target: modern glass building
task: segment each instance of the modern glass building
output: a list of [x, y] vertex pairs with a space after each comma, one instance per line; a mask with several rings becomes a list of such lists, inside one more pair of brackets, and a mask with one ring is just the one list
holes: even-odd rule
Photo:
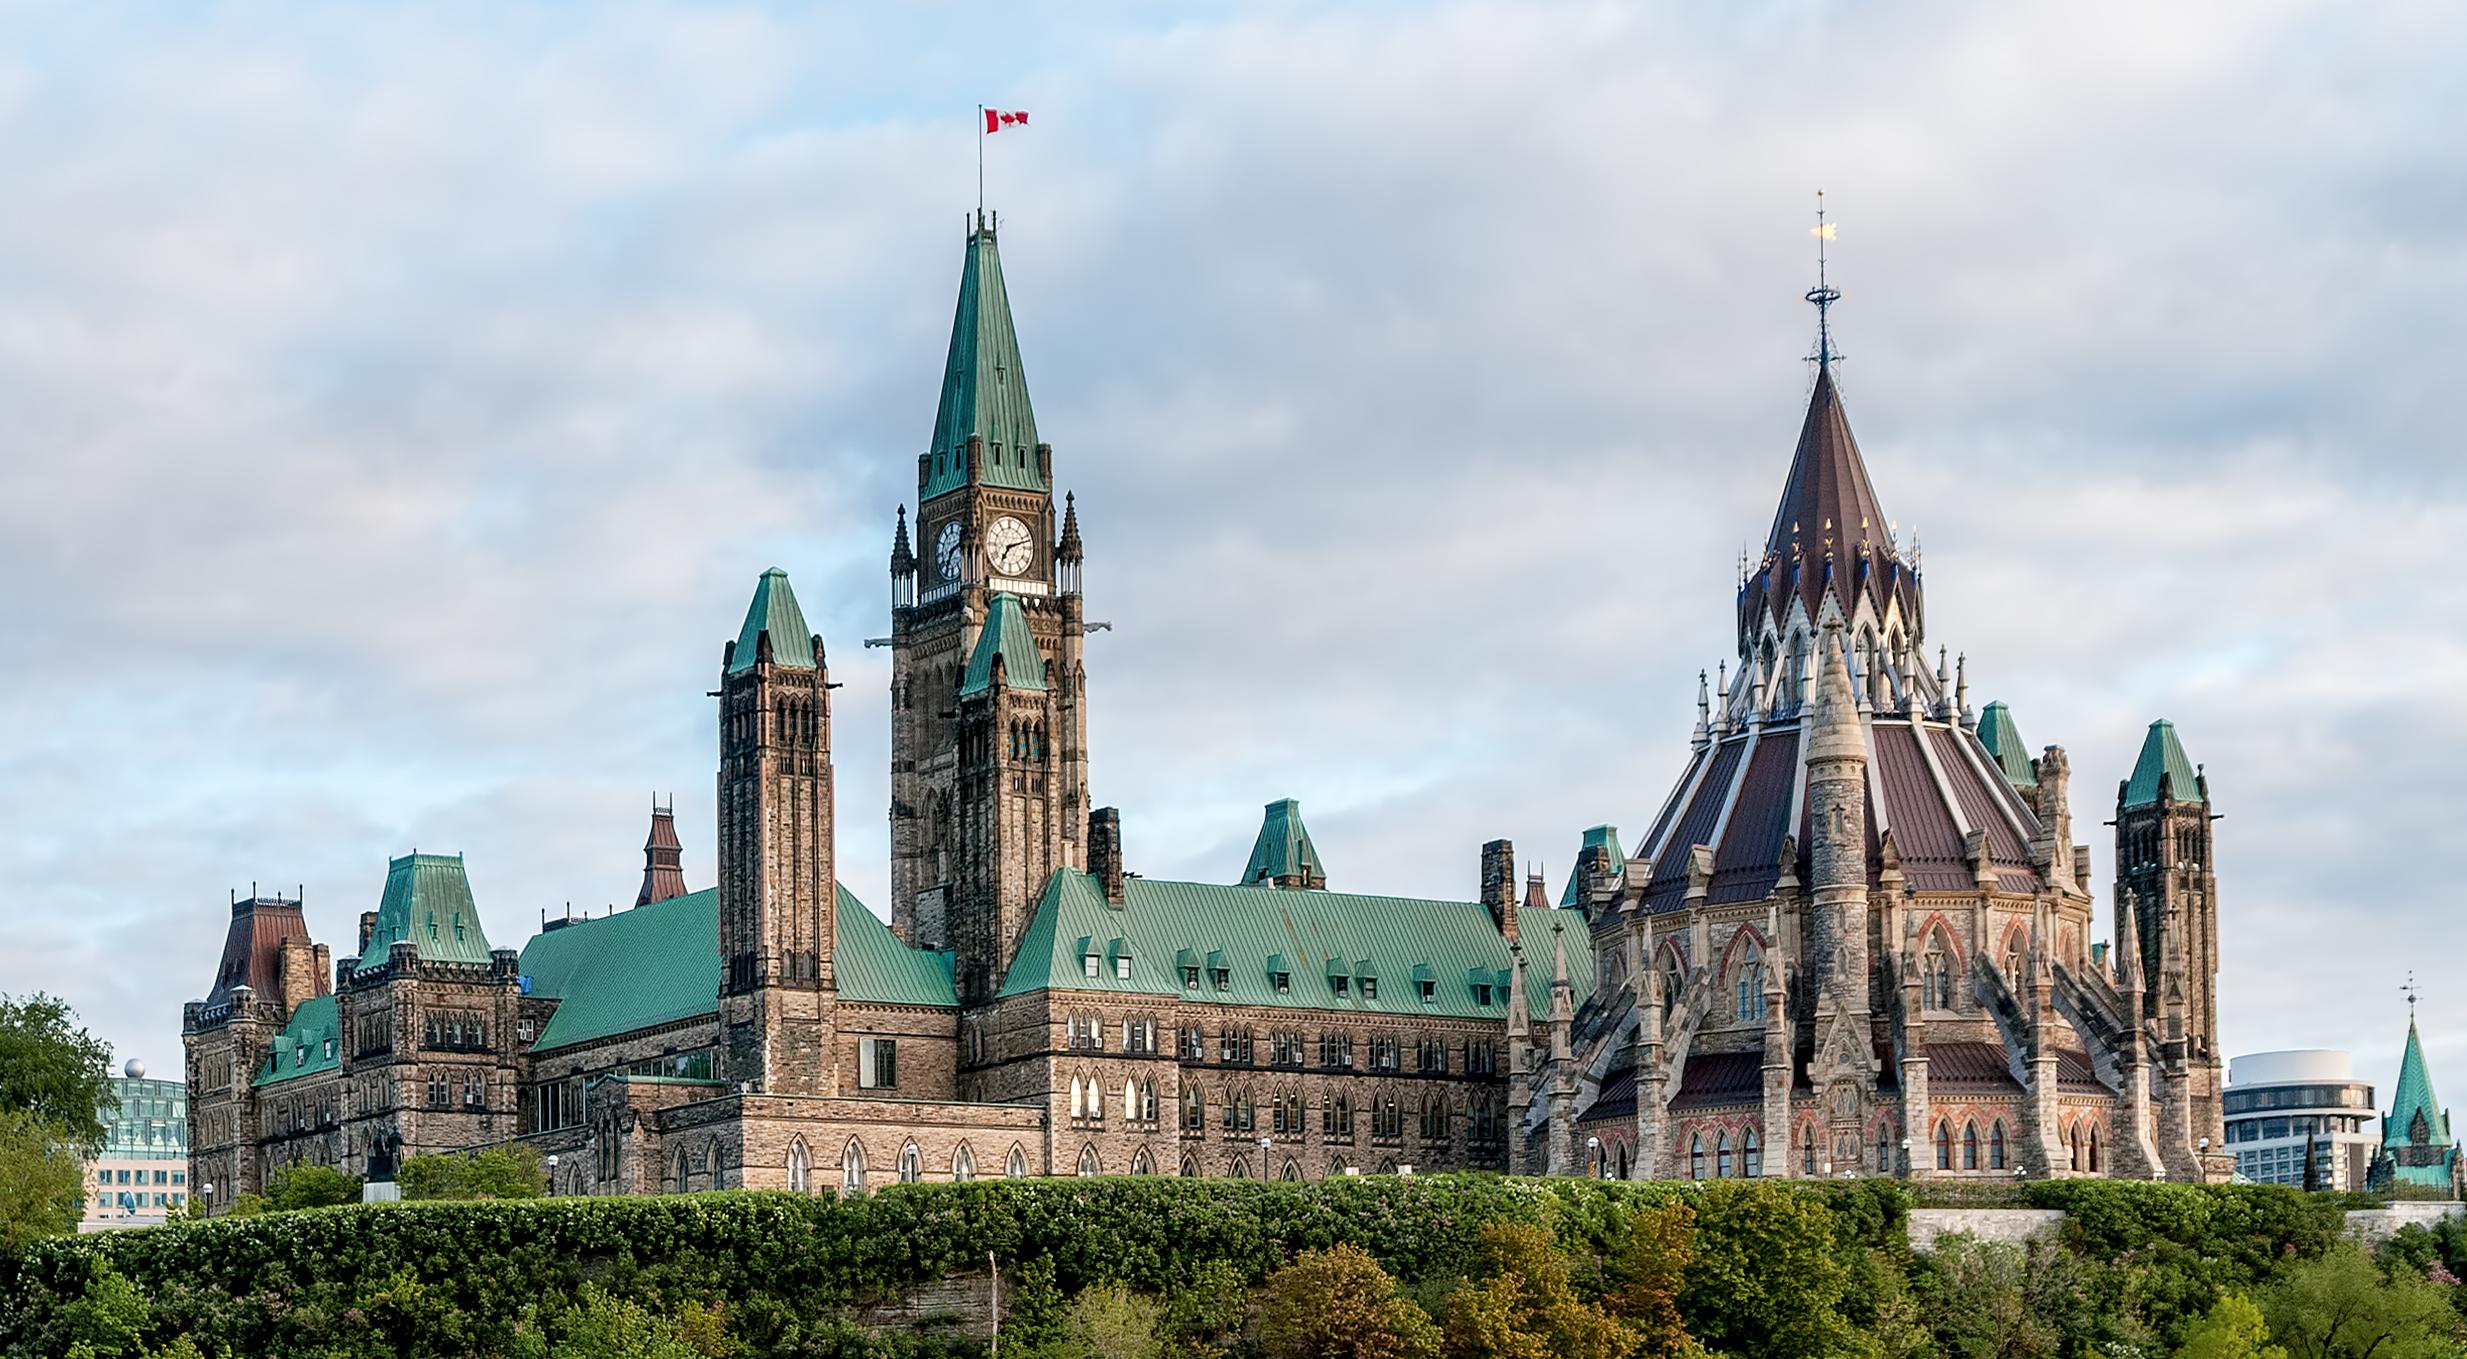
[[2232, 1058], [2223, 1109], [2226, 1145], [2236, 1158], [2238, 1175], [2253, 1182], [2306, 1186], [2308, 1157], [2314, 1166], [2312, 1186], [2327, 1189], [2362, 1189], [2378, 1140], [2365, 1129], [2378, 1115], [2373, 1085], [2353, 1079], [2351, 1055], [2344, 1051], [2312, 1049], [2258, 1053]]
[[157, 1224], [187, 1211], [190, 1189], [187, 1181], [189, 1138], [185, 1082], [145, 1079], [143, 1062], [131, 1060], [111, 1086], [120, 1104], [106, 1116], [107, 1139], [98, 1156], [87, 1166], [86, 1207], [80, 1230]]

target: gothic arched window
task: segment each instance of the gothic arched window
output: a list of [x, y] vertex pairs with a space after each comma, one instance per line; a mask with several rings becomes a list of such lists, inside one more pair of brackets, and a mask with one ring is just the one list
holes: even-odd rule
[[916, 1144], [911, 1140], [902, 1148], [897, 1165], [897, 1178], [900, 1183], [917, 1183], [921, 1177], [921, 1155]]
[[1940, 1121], [1936, 1126], [1934, 1137], [1935, 1160], [1937, 1170], [1950, 1170], [1952, 1166], [1951, 1142], [1948, 1123]]
[[1098, 1155], [1092, 1143], [1084, 1146], [1078, 1161], [1076, 1173], [1082, 1177], [1091, 1177], [1100, 1173]]
[[1761, 1175], [1761, 1146], [1758, 1131], [1752, 1126], [1743, 1132], [1742, 1151], [1742, 1176], [1755, 1179]]
[[1691, 1136], [1689, 1149], [1690, 1175], [1691, 1180], [1701, 1181], [1706, 1178], [1706, 1157], [1701, 1134]]
[[801, 1136], [793, 1140], [787, 1155], [787, 1188], [793, 1192], [807, 1192], [809, 1188], [810, 1168], [809, 1152], [804, 1140]]
[[866, 1171], [865, 1158], [860, 1144], [853, 1137], [846, 1145], [843, 1152], [842, 1177], [841, 1191], [845, 1195], [862, 1194], [866, 1187]]
[[952, 1180], [956, 1183], [972, 1182], [976, 1177], [972, 1152], [967, 1143], [963, 1142], [954, 1150], [951, 1170]]
[[1731, 1178], [1733, 1174], [1733, 1149], [1730, 1137], [1726, 1131], [1718, 1135], [1716, 1151], [1716, 1178]]
[[1979, 1140], [1975, 1123], [1966, 1123], [1963, 1131], [1962, 1142], [1962, 1170], [1975, 1170], [1979, 1168]]
[[1294, 1158], [1288, 1157], [1281, 1172], [1281, 1178], [1288, 1182], [1299, 1182], [1302, 1177], [1298, 1163]]
[[1006, 1160], [1005, 1175], [1010, 1178], [1022, 1178], [1028, 1173], [1023, 1149], [1015, 1143]]
[[1991, 1125], [1989, 1140], [1989, 1169], [2002, 1170], [2006, 1168], [2006, 1144], [2004, 1131], [2000, 1119]]
[[1751, 940], [1743, 950], [1736, 971], [1735, 994], [1735, 1012], [1737, 1019], [1745, 1021], [1761, 1020], [1764, 1016], [1765, 1000], [1762, 973], [1762, 954], [1756, 944]]
[[1874, 1143], [1875, 1168], [1879, 1173], [1890, 1174], [1893, 1169], [1893, 1150], [1890, 1137], [1890, 1127], [1881, 1123], [1875, 1128]]
[[1816, 1175], [1816, 1141], [1813, 1126], [1803, 1126], [1800, 1147], [1802, 1176], [1812, 1176]]

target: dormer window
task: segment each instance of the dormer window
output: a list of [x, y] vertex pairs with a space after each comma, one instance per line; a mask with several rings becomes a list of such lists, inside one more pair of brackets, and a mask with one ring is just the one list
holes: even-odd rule
[[1423, 1003], [1430, 1004], [1435, 1002], [1435, 980], [1425, 978], [1418, 982], [1420, 998]]
[[304, 1042], [295, 1044], [295, 1068], [305, 1063], [307, 1049]]
[[1361, 993], [1363, 1000], [1375, 999], [1377, 995], [1377, 978], [1365, 975], [1361, 980]]
[[1130, 980], [1132, 959], [1126, 954], [1115, 958], [1115, 975], [1118, 980]]
[[1278, 971], [1272, 974], [1272, 980], [1275, 992], [1279, 994], [1289, 994], [1291, 987], [1291, 973], [1286, 971]]
[[1486, 983], [1475, 983], [1473, 987], [1475, 1002], [1478, 1006], [1487, 1007], [1493, 1003], [1493, 987]]
[[1331, 974], [1329, 979], [1332, 990], [1335, 995], [1342, 997], [1348, 994], [1350, 980], [1345, 974]]
[[1088, 978], [1096, 978], [1100, 976], [1100, 961], [1098, 955], [1091, 953], [1083, 955], [1083, 975]]
[[1183, 983], [1187, 990], [1198, 990], [1200, 983], [1200, 968], [1195, 964], [1182, 967]]
[[1222, 992], [1230, 989], [1230, 969], [1221, 966], [1212, 969], [1211, 976], [1212, 984], [1215, 990]]

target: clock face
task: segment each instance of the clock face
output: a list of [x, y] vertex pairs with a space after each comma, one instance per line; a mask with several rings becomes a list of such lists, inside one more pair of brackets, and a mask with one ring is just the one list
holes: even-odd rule
[[935, 550], [935, 557], [942, 582], [951, 582], [959, 580], [962, 562], [961, 557], [962, 527], [956, 520], [944, 525], [940, 532]]
[[1020, 576], [1028, 571], [1034, 561], [1033, 540], [1029, 529], [1018, 519], [1006, 516], [996, 520], [987, 531], [986, 546], [988, 561], [999, 575]]

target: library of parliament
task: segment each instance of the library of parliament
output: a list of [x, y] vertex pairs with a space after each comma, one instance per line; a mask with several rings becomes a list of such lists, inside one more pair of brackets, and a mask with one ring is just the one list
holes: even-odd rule
[[1838, 393], [1826, 339], [1762, 553], [1740, 574], [1731, 658], [1699, 686], [1686, 761], [1665, 793], [1636, 767], [1642, 834], [1570, 829], [1577, 865], [1557, 893], [1520, 872], [1507, 840], [1465, 848], [1465, 900], [1399, 899], [1332, 882], [1295, 801], [1268, 802], [1250, 858], [1209, 883], [1142, 877], [1120, 812], [1092, 804], [1081, 524], [1035, 421], [993, 224], [969, 231], [933, 430], [891, 534], [891, 898], [881, 916], [838, 883], [829, 659], [782, 570], [764, 570], [718, 663], [716, 885], [689, 891], [674, 816], [655, 808], [635, 905], [600, 917], [551, 921], [518, 949], [491, 937], [459, 856], [403, 855], [345, 949], [311, 938], [296, 899], [236, 899], [212, 985], [183, 1011], [194, 1184], [223, 1186], [216, 1211], [292, 1162], [330, 1163], [384, 1186], [403, 1157], [526, 1143], [547, 1156], [553, 1193], [626, 1194], [752, 1188], [854, 1193], [893, 1183], [1026, 1175], [1171, 1174], [1291, 1179], [1461, 1169], [1628, 1178], [1831, 1177], [2224, 1179], [2211, 793], [2168, 722], [2156, 722], [2114, 801], [2113, 937], [2094, 941], [2089, 847], [2075, 843], [2070, 763], [2060, 745], [2031, 751], [2004, 704], [1973, 705], [1967, 667], [1931, 641], [1916, 550], [1896, 541]]

